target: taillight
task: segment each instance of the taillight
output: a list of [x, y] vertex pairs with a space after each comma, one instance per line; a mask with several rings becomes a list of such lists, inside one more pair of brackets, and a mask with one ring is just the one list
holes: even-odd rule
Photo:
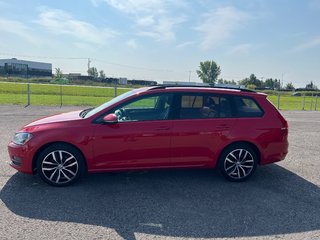
[[275, 111], [280, 121], [281, 125], [280, 130], [281, 128], [281, 134], [283, 138], [283, 140], [287, 139], [288, 133], [288, 122], [286, 120], [274, 105], [270, 100], [266, 98], [267, 100], [273, 108]]
[[283, 125], [282, 129], [283, 128], [284, 129], [288, 129], [288, 123], [284, 117], [280, 114], [280, 119]]
[[281, 133], [284, 135], [288, 135], [288, 127], [285, 127], [281, 128]]
[[280, 120], [283, 125], [281, 128], [281, 133], [283, 137], [283, 138], [287, 138], [288, 134], [288, 123], [284, 117], [283, 117], [279, 111], [278, 111], [280, 118]]

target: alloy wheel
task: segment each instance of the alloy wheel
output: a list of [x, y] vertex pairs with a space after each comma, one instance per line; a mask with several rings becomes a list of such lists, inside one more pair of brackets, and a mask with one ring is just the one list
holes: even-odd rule
[[54, 183], [58, 185], [63, 184], [65, 184], [71, 181], [77, 176], [79, 169], [79, 164], [77, 159], [74, 155], [67, 151], [61, 150], [56, 150], [51, 152], [43, 159], [43, 160], [41, 164], [41, 170], [43, 175], [49, 182]]
[[244, 149], [234, 149], [233, 151], [229, 152], [226, 156], [224, 160], [224, 170], [227, 175], [231, 178], [235, 180], [240, 180], [247, 177], [251, 173], [255, 166], [255, 163], [254, 158], [250, 152], [248, 150]]

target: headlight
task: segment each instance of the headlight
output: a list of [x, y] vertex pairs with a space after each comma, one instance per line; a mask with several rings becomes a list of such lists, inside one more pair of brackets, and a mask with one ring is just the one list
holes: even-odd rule
[[20, 133], [16, 133], [14, 137], [13, 142], [18, 145], [24, 145], [26, 143], [32, 138], [32, 134], [31, 134], [27, 132], [18, 132]]

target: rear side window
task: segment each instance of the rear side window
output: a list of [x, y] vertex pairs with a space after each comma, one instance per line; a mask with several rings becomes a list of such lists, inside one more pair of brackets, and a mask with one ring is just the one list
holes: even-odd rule
[[199, 96], [195, 95], [193, 96], [182, 96], [181, 101], [181, 107], [184, 108], [199, 108], [203, 106], [203, 96]]
[[173, 118], [184, 119], [197, 119], [218, 118], [230, 118], [234, 117], [232, 106], [232, 99], [228, 96], [206, 93], [183, 93], [177, 102], [177, 106], [179, 106], [177, 113]]
[[254, 99], [248, 97], [236, 96], [234, 99], [237, 115], [237, 117], [262, 117], [264, 113], [262, 109], [257, 103]]

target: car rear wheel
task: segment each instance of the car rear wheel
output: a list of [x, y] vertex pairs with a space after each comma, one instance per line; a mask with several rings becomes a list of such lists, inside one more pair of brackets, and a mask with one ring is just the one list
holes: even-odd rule
[[71, 146], [64, 144], [53, 144], [41, 152], [38, 158], [37, 165], [38, 172], [42, 180], [51, 185], [56, 186], [65, 186], [70, 185], [77, 181], [83, 173], [84, 169], [84, 160], [80, 152], [75, 148]]
[[224, 150], [220, 157], [219, 162], [219, 170], [227, 180], [235, 182], [241, 182], [247, 180], [254, 172], [256, 168], [258, 160], [258, 157], [255, 151], [249, 145], [240, 143], [239, 144], [235, 144], [228, 147]]

